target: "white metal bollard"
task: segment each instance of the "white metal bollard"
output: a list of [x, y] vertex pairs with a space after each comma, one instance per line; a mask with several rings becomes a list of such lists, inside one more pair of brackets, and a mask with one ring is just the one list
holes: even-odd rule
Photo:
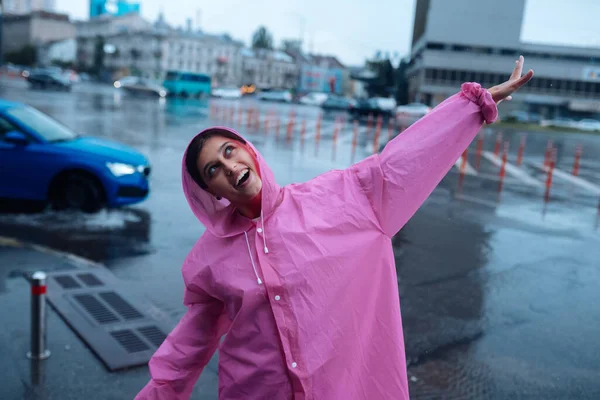
[[46, 311], [46, 294], [47, 288], [46, 284], [47, 274], [41, 271], [37, 271], [30, 277], [31, 289], [31, 345], [30, 350], [27, 354], [27, 358], [34, 360], [43, 360], [49, 357], [51, 353], [46, 347], [46, 320], [47, 316]]

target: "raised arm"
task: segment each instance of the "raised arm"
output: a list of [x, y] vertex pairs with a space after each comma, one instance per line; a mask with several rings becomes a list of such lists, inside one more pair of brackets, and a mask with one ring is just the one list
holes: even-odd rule
[[510, 95], [532, 78], [533, 70], [521, 77], [524, 58], [520, 57], [510, 78], [507, 82], [487, 90], [476, 83], [466, 83], [461, 86], [461, 91], [441, 103], [425, 116], [388, 143], [380, 155], [375, 155], [350, 168], [357, 176], [363, 191], [369, 199], [381, 227], [388, 236], [394, 236], [414, 214], [447, 173], [464, 150], [475, 137], [484, 123], [492, 123], [497, 117], [497, 104], [504, 100], [511, 100]]
[[190, 396], [194, 386], [202, 371], [216, 350], [220, 338], [226, 329], [228, 320], [223, 312], [224, 308], [223, 303], [196, 288], [189, 289], [186, 284], [184, 302], [188, 308], [187, 312], [155, 353], [149, 363], [151, 377], [150, 381], [134, 399], [139, 400], [160, 400], [164, 399], [175, 400], [187, 400]]

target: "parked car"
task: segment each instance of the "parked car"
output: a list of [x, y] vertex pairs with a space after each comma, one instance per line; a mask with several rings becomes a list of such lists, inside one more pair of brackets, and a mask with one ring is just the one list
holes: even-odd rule
[[432, 108], [425, 104], [419, 103], [410, 103], [405, 105], [401, 105], [396, 108], [396, 117], [403, 117], [420, 118], [424, 116], [430, 112]]
[[555, 119], [547, 120], [542, 120], [540, 121], [540, 125], [546, 127], [571, 128], [575, 128], [576, 126], [576, 121], [572, 119], [568, 118], [553, 118]]
[[317, 92], [311, 92], [301, 97], [299, 100], [300, 103], [305, 105], [320, 106], [328, 99], [329, 95], [325, 93]]
[[329, 95], [325, 101], [321, 104], [321, 108], [325, 110], [348, 110], [356, 105], [356, 101], [352, 99], [345, 98], [340, 96]]
[[392, 103], [381, 98], [370, 98], [372, 99], [359, 100], [356, 105], [352, 107], [348, 110], [353, 118], [359, 118], [368, 116], [373, 114], [373, 117], [377, 117], [380, 115], [383, 117], [388, 117], [392, 116], [395, 111], [395, 101]]
[[583, 119], [575, 123], [575, 127], [578, 129], [586, 131], [600, 131], [600, 121], [593, 119], [592, 119], [586, 118], [588, 119]]
[[237, 99], [242, 97], [242, 92], [240, 88], [236, 87], [223, 87], [221, 88], [217, 88], [212, 90], [212, 96], [214, 97], [228, 99]]
[[137, 95], [145, 95], [161, 97], [167, 97], [167, 89], [161, 85], [148, 79], [139, 77], [125, 77], [114, 82], [114, 87], [119, 88], [125, 91], [130, 94]]
[[257, 94], [257, 98], [260, 100], [269, 101], [273, 101], [291, 103], [292, 101], [292, 96], [290, 92], [286, 90], [264, 90]]
[[34, 71], [36, 72], [31, 72], [27, 75], [26, 79], [31, 89], [51, 89], [65, 91], [70, 91], [72, 86], [71, 81], [62, 75], [51, 72], [39, 71]]
[[505, 119], [508, 122], [528, 123], [539, 124], [542, 120], [540, 115], [536, 113], [531, 113], [526, 111], [520, 110], [516, 110], [508, 113]]
[[42, 112], [23, 104], [0, 100], [0, 184], [0, 198], [15, 200], [28, 200], [48, 204], [55, 209], [78, 209], [88, 212], [94, 212], [104, 207], [113, 207], [136, 203], [145, 199], [149, 193], [148, 179], [150, 172], [149, 162], [142, 154], [132, 148], [114, 141], [88, 136], [81, 136]]

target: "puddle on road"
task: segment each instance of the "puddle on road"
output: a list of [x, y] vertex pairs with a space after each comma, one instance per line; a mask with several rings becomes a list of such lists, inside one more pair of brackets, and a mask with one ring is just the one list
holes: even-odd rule
[[133, 208], [126, 208], [115, 210], [103, 210], [95, 214], [87, 214], [79, 212], [57, 212], [47, 211], [39, 213], [20, 214], [12, 214], [8, 213], [0, 214], [0, 236], [16, 237], [20, 240], [37, 244], [57, 250], [75, 254], [99, 262], [130, 256], [147, 254], [153, 251], [150, 241], [151, 216], [146, 210]]

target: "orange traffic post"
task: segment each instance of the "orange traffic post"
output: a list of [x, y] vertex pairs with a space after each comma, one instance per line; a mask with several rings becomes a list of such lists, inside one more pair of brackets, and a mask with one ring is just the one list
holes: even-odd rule
[[306, 128], [306, 122], [305, 118], [302, 122], [301, 129], [301, 134], [300, 138], [301, 142], [301, 150], [302, 152], [304, 151], [304, 147]]
[[318, 154], [320, 138], [321, 134], [320, 133], [321, 117], [320, 113], [317, 120], [315, 139], [315, 156], [319, 155]]
[[279, 115], [277, 115], [275, 121], [275, 126], [276, 140], [279, 140], [280, 130], [280, 119]]
[[394, 123], [394, 119], [391, 117], [390, 116], [388, 123], [388, 142], [390, 142], [391, 141], [393, 137]]
[[518, 153], [516, 163], [517, 166], [521, 166], [522, 164], [525, 146], [526, 144], [526, 135], [521, 136], [521, 138]]
[[268, 136], [269, 126], [270, 115], [270, 111], [267, 111], [267, 114], [265, 115], [264, 126], [264, 132], [265, 136]]
[[573, 168], [572, 175], [574, 176], [578, 176], [580, 161], [582, 153], [582, 147], [580, 144], [576, 146], [576, 150], [575, 155]]
[[293, 124], [294, 124], [293, 119], [293, 115], [291, 111], [288, 117], [286, 140], [288, 143], [290, 142], [292, 138]]
[[235, 109], [233, 105], [230, 108], [229, 121], [231, 125], [233, 125], [235, 118]]
[[461, 162], [459, 171], [458, 192], [460, 193], [462, 190], [463, 183], [466, 171], [467, 162], [468, 158], [468, 148], [466, 148], [462, 154], [461, 157]]
[[332, 160], [335, 161], [336, 155], [336, 149], [338, 136], [341, 122], [338, 117], [336, 118], [333, 135], [332, 142]]
[[246, 111], [246, 128], [249, 128], [251, 125], [251, 118], [252, 110], [251, 108], [247, 108]]
[[552, 181], [553, 171], [555, 167], [556, 155], [556, 149], [553, 148], [550, 153], [549, 160], [548, 158], [547, 172], [547, 176], [545, 188], [545, 192], [544, 199], [545, 203], [548, 203], [550, 199], [550, 192], [552, 184]]
[[373, 122], [373, 114], [371, 113], [369, 113], [367, 123], [367, 129], [366, 133], [368, 137], [371, 133], [371, 129]]
[[238, 117], [237, 124], [240, 128], [243, 122], [243, 118], [244, 110], [242, 106], [240, 105], [238, 108], [238, 112], [237, 119]]
[[378, 153], [379, 147], [379, 139], [381, 131], [382, 125], [382, 117], [383, 116], [379, 115], [377, 121], [373, 143], [373, 151], [374, 153]]
[[478, 136], [476, 151], [475, 168], [478, 172], [479, 171], [480, 163], [484, 145], [484, 139], [485, 135], [484, 132], [480, 132]]
[[354, 119], [353, 126], [353, 136], [352, 140], [351, 157], [351, 163], [354, 163], [355, 153], [357, 145], [358, 139], [358, 132], [359, 130], [358, 125], [358, 121]]
[[500, 152], [502, 141], [502, 132], [498, 132], [496, 138], [496, 140], [494, 150], [494, 154], [497, 158], [498, 157]]
[[499, 174], [499, 180], [498, 191], [499, 195], [501, 194], [503, 187], [503, 183], [505, 178], [506, 172], [506, 166], [508, 154], [509, 146], [509, 142], [505, 140], [504, 145], [504, 150], [502, 155], [502, 159], [501, 166]]

